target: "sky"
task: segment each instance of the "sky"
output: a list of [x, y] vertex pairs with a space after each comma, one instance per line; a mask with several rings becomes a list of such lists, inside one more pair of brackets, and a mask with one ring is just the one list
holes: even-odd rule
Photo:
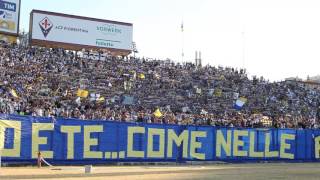
[[[184, 49], [184, 56], [183, 61], [195, 62], [195, 51], [202, 51], [202, 65], [225, 66], [246, 69], [250, 77], [253, 75], [262, 76], [271, 81], [280, 81], [290, 77], [299, 77], [305, 79], [308, 75], [313, 76], [320, 74], [320, 0], [315, 0], [21, 0], [20, 30], [28, 31], [30, 13], [32, 9], [43, 10], [90, 17], [133, 23], [133, 40], [136, 44], [139, 52], [136, 56], [163, 59], [169, 59], [182, 63], [182, 49]], [[183, 34], [181, 30], [182, 21], [184, 28]]]

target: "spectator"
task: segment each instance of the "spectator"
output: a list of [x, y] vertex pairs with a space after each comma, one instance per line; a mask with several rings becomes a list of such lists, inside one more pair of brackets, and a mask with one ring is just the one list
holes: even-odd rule
[[[174, 63], [169, 60], [164, 61], [141, 58], [120, 58], [108, 56], [98, 56], [104, 58], [96, 60], [89, 55], [78, 57], [74, 52], [61, 49], [53, 49], [34, 47], [24, 47], [5, 44], [0, 44], [0, 113], [27, 115], [46, 117], [58, 117], [132, 122], [159, 123], [167, 124], [225, 126], [234, 127], [262, 127], [289, 128], [319, 128], [320, 108], [319, 110], [320, 90], [295, 81], [276, 82], [272, 83], [267, 81], [262, 77], [250, 80], [247, 76], [245, 69], [239, 69], [207, 66], [197, 67], [191, 63]], [[234, 109], [234, 104], [241, 97], [247, 100], [240, 109]], [[86, 90], [89, 94], [87, 98], [77, 97], [76, 93], [78, 89]], [[154, 112], [158, 108], [162, 115], [155, 117]]]

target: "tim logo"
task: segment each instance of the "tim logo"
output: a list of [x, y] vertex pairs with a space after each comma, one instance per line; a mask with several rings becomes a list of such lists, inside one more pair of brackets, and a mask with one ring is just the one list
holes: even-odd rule
[[39, 22], [39, 25], [43, 33], [44, 37], [48, 37], [47, 36], [52, 28], [53, 27], [53, 23], [46, 17], [44, 19]]

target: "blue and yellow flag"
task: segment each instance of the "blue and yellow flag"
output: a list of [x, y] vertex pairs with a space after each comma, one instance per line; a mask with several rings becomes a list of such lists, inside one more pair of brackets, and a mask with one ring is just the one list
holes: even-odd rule
[[238, 110], [241, 110], [243, 106], [244, 106], [247, 101], [247, 98], [243, 97], [239, 97], [241, 98], [237, 99], [236, 104], [235, 102], [234, 108]]

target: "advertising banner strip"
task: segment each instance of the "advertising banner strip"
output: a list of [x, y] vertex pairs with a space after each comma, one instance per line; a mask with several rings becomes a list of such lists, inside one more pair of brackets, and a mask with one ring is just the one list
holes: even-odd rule
[[73, 119], [62, 119], [40, 118], [28, 116], [4, 115], [0, 115], [0, 146], [3, 162], [32, 162], [36, 160], [39, 150], [43, 157], [51, 164], [74, 164], [115, 162], [124, 161], [140, 162], [169, 161], [177, 162], [194, 161], [319, 161], [320, 149], [320, 130], [269, 129], [220, 128], [208, 126], [187, 126], [134, 123], [125, 123], [106, 121], [88, 121]]

